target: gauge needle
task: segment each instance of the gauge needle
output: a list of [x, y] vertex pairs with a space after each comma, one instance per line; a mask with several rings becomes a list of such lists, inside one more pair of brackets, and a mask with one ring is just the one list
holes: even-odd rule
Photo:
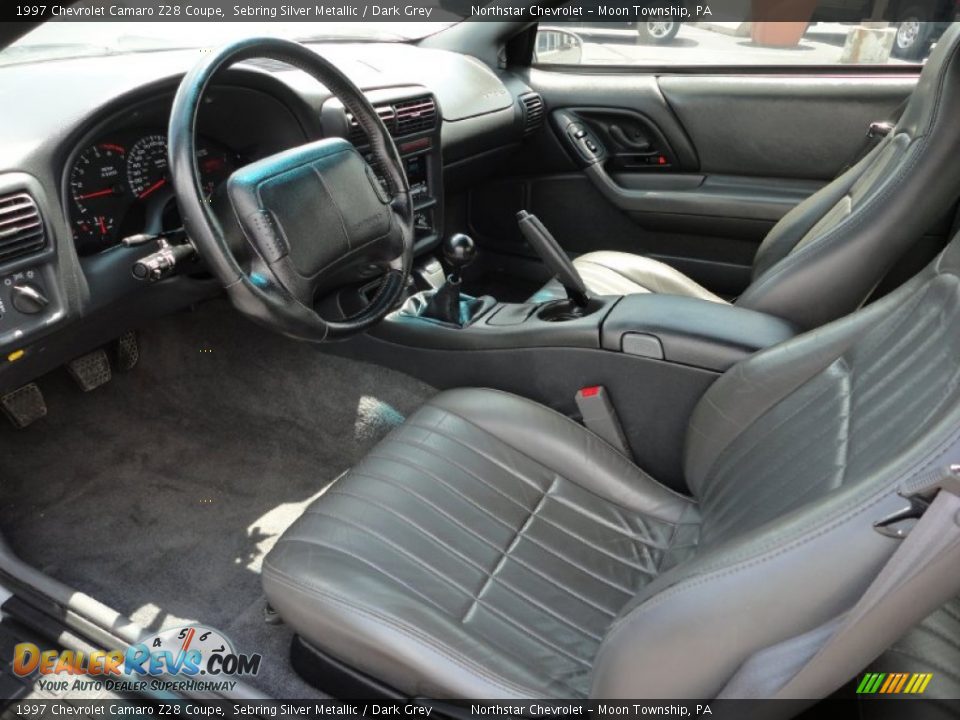
[[166, 178], [162, 178], [146, 189], [138, 195], [138, 199], [143, 199], [151, 194], [161, 187], [165, 185], [167, 181]]
[[84, 200], [114, 194], [114, 188], [108, 188], [102, 190], [89, 193], [79, 196], [75, 199], [80, 200]]
[[104, 219], [102, 216], [98, 218], [98, 224], [102, 235], [106, 235], [107, 233], [107, 229], [105, 225]]

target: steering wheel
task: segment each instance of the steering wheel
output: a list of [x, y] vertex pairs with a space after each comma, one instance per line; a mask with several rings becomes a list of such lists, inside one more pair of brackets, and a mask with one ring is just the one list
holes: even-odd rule
[[[391, 311], [405, 290], [413, 258], [413, 203], [403, 165], [392, 137], [364, 94], [329, 61], [298, 43], [275, 38], [253, 38], [234, 42], [205, 57], [183, 79], [174, 99], [169, 126], [169, 159], [173, 185], [186, 232], [224, 288], [235, 307], [259, 323], [293, 337], [316, 342], [339, 340], [367, 330]], [[351, 143], [341, 138], [328, 138], [298, 146], [257, 161], [234, 172], [227, 181], [227, 197], [253, 253], [249, 270], [245, 270], [231, 252], [228, 240], [202, 189], [197, 162], [197, 116], [207, 86], [218, 71], [238, 62], [259, 57], [282, 61], [305, 71], [332, 92], [359, 123], [369, 139], [373, 161], [386, 187]], [[322, 318], [314, 308], [336, 288], [382, 274], [381, 285], [370, 302], [358, 314], [333, 320]]]

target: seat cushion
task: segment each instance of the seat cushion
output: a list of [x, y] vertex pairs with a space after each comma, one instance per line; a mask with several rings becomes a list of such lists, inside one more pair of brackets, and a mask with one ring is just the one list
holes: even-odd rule
[[[703, 287], [676, 269], [666, 264], [641, 255], [610, 251], [600, 251], [580, 255], [573, 263], [580, 273], [589, 291], [596, 295], [624, 295], [642, 293], [655, 293], [687, 296], [722, 303], [726, 301]], [[556, 280], [552, 280], [531, 298], [532, 303], [566, 297], [563, 288]]]
[[589, 693], [591, 665], [605, 632], [623, 606], [656, 575], [691, 555], [698, 539], [699, 513], [696, 503], [661, 486], [599, 438], [567, 418], [533, 402], [497, 390], [454, 390], [438, 395], [378, 445], [361, 463], [330, 486], [282, 537], [263, 563], [264, 587], [273, 607], [309, 644], [407, 694], [437, 697], [581, 697]]

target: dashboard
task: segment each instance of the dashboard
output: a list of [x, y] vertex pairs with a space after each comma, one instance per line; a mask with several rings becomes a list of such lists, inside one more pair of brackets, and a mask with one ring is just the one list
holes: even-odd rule
[[[196, 62], [196, 51], [174, 51], [16, 65], [0, 68], [0, 84], [17, 109], [0, 114], [0, 248], [0, 393], [6, 393], [152, 319], [223, 292], [201, 263], [153, 285], [134, 278], [132, 266], [156, 249], [153, 243], [131, 248], [121, 242], [128, 236], [178, 231], [182, 226], [167, 165], [167, 127], [173, 97], [184, 73]], [[492, 70], [478, 60], [451, 52], [393, 43], [314, 45], [362, 88], [395, 138], [415, 197], [415, 252], [429, 254], [446, 231], [444, 191], [449, 186], [461, 189], [509, 158], [529, 134], [522, 98], [531, 91], [517, 76]], [[336, 98], [306, 74], [270, 61], [251, 60], [222, 73], [206, 93], [198, 120], [197, 166], [203, 189], [236, 254], [249, 251], [226, 197], [225, 182], [238, 167], [308, 141], [331, 136], [345, 137], [366, 153], [366, 139]]]

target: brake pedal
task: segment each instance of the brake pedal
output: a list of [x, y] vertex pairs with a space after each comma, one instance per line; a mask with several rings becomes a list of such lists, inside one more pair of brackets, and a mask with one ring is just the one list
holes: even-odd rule
[[140, 354], [138, 338], [135, 331], [128, 331], [119, 337], [116, 342], [116, 362], [118, 370], [124, 372], [132, 370], [138, 363], [140, 358]]
[[0, 406], [7, 417], [17, 429], [23, 429], [47, 415], [47, 407], [42, 392], [35, 383], [31, 383], [0, 397]]
[[75, 359], [67, 364], [67, 370], [84, 392], [89, 392], [109, 382], [112, 378], [111, 366], [106, 351], [99, 349]]

